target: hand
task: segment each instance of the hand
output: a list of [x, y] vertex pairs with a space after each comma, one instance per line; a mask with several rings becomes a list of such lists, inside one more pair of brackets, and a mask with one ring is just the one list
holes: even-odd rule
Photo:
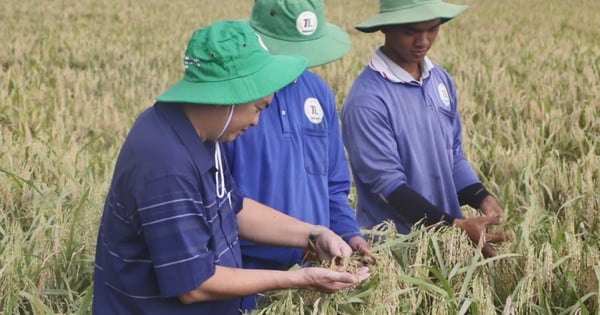
[[464, 219], [454, 219], [454, 225], [460, 228], [474, 244], [476, 244], [486, 258], [496, 256], [497, 252], [490, 243], [500, 243], [505, 241], [508, 239], [508, 235], [504, 233], [492, 234], [487, 232], [487, 227], [490, 225], [498, 225], [504, 222], [500, 217], [492, 216], [479, 216], [481, 217], [476, 217]]
[[352, 250], [348, 244], [338, 235], [329, 229], [324, 228], [319, 234], [315, 244], [318, 257], [321, 260], [330, 260], [336, 257], [350, 257], [352, 253]]
[[301, 283], [300, 288], [314, 290], [329, 293], [333, 293], [339, 290], [351, 287], [369, 278], [370, 275], [368, 267], [362, 267], [356, 270], [355, 275], [348, 272], [343, 272], [322, 268], [314, 267], [312, 268], [305, 268], [294, 271], [290, 271], [301, 273]]
[[362, 257], [362, 263], [366, 265], [375, 265], [376, 262], [374, 257], [371, 255], [370, 251], [371, 245], [361, 236], [356, 236], [351, 238], [348, 242], [349, 245], [354, 252], [358, 252]]
[[480, 205], [480, 210], [487, 216], [497, 217], [501, 218], [501, 221], [504, 221], [504, 211], [500, 205], [498, 204], [497, 200], [494, 196], [490, 195], [487, 195], [482, 201]]

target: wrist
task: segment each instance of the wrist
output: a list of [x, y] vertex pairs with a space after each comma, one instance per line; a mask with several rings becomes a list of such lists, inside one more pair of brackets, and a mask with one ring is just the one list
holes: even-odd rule
[[318, 240], [322, 233], [322, 232], [327, 228], [321, 225], [314, 225], [310, 232], [308, 236], [308, 248], [312, 250], [313, 249], [317, 250], [316, 249], [316, 245]]
[[497, 202], [493, 195], [490, 194], [484, 197], [481, 201], [479, 209], [480, 211], [485, 212], [492, 209], [493, 208], [497, 205]]
[[285, 278], [286, 282], [284, 286], [278, 288], [281, 289], [302, 289], [304, 286], [305, 281], [306, 283], [305, 277], [306, 279], [304, 268], [301, 268], [301, 269], [285, 271], [283, 272], [288, 273]]
[[463, 223], [463, 219], [456, 218], [452, 221], [451, 225], [456, 227], [460, 229], [462, 229]]

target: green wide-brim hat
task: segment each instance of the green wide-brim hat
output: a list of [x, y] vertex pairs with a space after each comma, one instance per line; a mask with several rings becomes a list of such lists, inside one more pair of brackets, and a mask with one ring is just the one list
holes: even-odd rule
[[240, 21], [219, 21], [207, 27], [195, 31], [188, 44], [184, 59], [185, 72], [183, 78], [161, 95], [157, 97], [157, 101], [169, 103], [185, 103], [215, 105], [234, 105], [246, 103], [258, 100], [271, 94], [284, 87], [299, 77], [306, 68], [306, 59], [300, 55], [284, 56], [276, 56], [269, 53], [261, 38], [247, 23]]
[[350, 49], [351, 41], [347, 32], [340, 27], [326, 21], [324, 5], [322, 0], [256, 0], [252, 10], [252, 14], [248, 22], [253, 29], [261, 35], [265, 44], [271, 53], [278, 55], [300, 54], [308, 59], [308, 67], [320, 66], [336, 60], [346, 55]]
[[368, 33], [380, 30], [383, 26], [424, 22], [440, 18], [443, 24], [455, 17], [467, 9], [468, 5], [459, 5], [447, 3], [440, 0], [380, 0], [380, 10], [378, 14], [355, 26], [357, 30]]

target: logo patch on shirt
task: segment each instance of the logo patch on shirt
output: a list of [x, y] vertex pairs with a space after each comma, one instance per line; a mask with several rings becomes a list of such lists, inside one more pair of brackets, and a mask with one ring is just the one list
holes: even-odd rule
[[305, 114], [309, 121], [313, 123], [314, 124], [318, 124], [322, 122], [324, 115], [323, 109], [322, 108], [318, 99], [310, 97], [312, 98], [306, 98], [304, 105], [304, 110]]
[[317, 17], [314, 12], [308, 11], [304, 11], [297, 17], [296, 24], [297, 29], [300, 34], [308, 36], [313, 34], [317, 30], [318, 21]]
[[448, 91], [446, 87], [443, 83], [440, 83], [438, 86], [438, 90], [439, 96], [442, 102], [445, 106], [445, 107], [449, 107], [450, 105], [450, 99]]

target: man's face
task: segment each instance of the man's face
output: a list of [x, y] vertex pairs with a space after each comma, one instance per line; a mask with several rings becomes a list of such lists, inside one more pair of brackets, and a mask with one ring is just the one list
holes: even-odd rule
[[421, 63], [424, 59], [428, 51], [437, 37], [441, 22], [440, 18], [429, 21], [409, 24], [393, 25], [384, 27], [381, 30], [385, 35], [384, 51], [393, 61], [403, 68], [408, 69]]
[[238, 105], [234, 105], [234, 112], [230, 124], [218, 141], [225, 142], [233, 141], [236, 138], [241, 135], [251, 126], [256, 126], [259, 122], [260, 113], [269, 106], [273, 98], [273, 94], [256, 101]]

